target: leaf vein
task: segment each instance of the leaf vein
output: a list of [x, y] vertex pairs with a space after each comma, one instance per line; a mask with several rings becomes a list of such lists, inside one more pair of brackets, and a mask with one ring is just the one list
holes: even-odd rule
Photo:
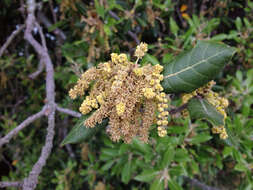
[[201, 76], [205, 78], [209, 78], [208, 77], [196, 70], [195, 71], [192, 67], [192, 71]]
[[182, 78], [177, 75], [175, 76], [186, 84], [192, 86], [196, 88], [196, 85], [194, 85], [186, 81]]
[[193, 65], [187, 67], [179, 71], [168, 75], [163, 78], [169, 78], [171, 77], [179, 74], [189, 70], [190, 69], [191, 69], [203, 63], [208, 61], [208, 60], [217, 56], [225, 52], [227, 50], [223, 50], [225, 51], [222, 51], [214, 55], [209, 57], [206, 59], [202, 60], [198, 62]]

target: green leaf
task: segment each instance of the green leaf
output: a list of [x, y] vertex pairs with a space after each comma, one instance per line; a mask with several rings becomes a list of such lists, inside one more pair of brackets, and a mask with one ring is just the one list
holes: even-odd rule
[[48, 30], [50, 32], [54, 31], [55, 29], [59, 28], [63, 25], [66, 24], [66, 21], [60, 21], [58, 22], [57, 22], [49, 27]]
[[197, 144], [205, 142], [211, 139], [213, 137], [207, 134], [199, 134], [190, 139], [190, 142], [193, 144]]
[[239, 32], [242, 28], [242, 22], [240, 17], [237, 17], [235, 22], [236, 28]]
[[179, 134], [186, 133], [189, 129], [190, 128], [186, 125], [184, 126], [175, 126], [168, 128], [168, 134]]
[[187, 151], [188, 150], [182, 149], [177, 149], [175, 152], [174, 160], [177, 162], [182, 163], [182, 162], [186, 162], [190, 160], [190, 157]]
[[158, 179], [156, 180], [151, 184], [150, 189], [151, 190], [163, 190], [164, 189], [163, 185], [164, 187], [163, 183], [164, 182], [159, 179]]
[[115, 160], [111, 160], [109, 161], [104, 165], [103, 166], [101, 169], [101, 170], [106, 171], [110, 169], [115, 162]]
[[218, 112], [214, 106], [213, 106], [206, 100], [204, 99], [194, 98], [189, 101], [188, 106], [187, 108], [190, 114], [190, 117], [193, 119], [205, 119], [212, 123], [215, 126], [219, 126], [224, 125], [224, 117]]
[[159, 171], [157, 171], [150, 169], [152, 170], [147, 170], [143, 171], [140, 175], [137, 175], [134, 179], [138, 181], [145, 182], [150, 182], [152, 180], [158, 175]]
[[104, 19], [105, 12], [104, 7], [99, 4], [98, 0], [95, 0], [95, 3], [96, 11], [100, 17], [102, 17]]
[[124, 154], [128, 151], [131, 150], [130, 145], [128, 144], [123, 144], [125, 143], [121, 144], [120, 148], [119, 149], [119, 154]]
[[182, 186], [181, 188], [179, 184], [176, 184], [178, 183], [172, 180], [170, 180], [169, 182], [168, 180], [168, 185], [170, 189], [177, 190], [182, 190]]
[[107, 148], [105, 148], [101, 150], [101, 155], [105, 155], [114, 158], [112, 157], [118, 156], [119, 152], [119, 150], [117, 149]]
[[244, 165], [245, 164], [239, 163], [235, 165], [234, 169], [238, 171], [245, 172], [249, 169]]
[[244, 16], [243, 20], [246, 27], [247, 28], [249, 28], [247, 29], [251, 28], [251, 24], [247, 18], [245, 17]]
[[175, 35], [177, 35], [179, 28], [178, 26], [172, 17], [170, 17], [170, 28], [171, 32]]
[[222, 41], [228, 38], [228, 35], [226, 34], [222, 34], [224, 33], [216, 35], [211, 38], [211, 41]]
[[233, 148], [231, 147], [226, 146], [223, 151], [223, 158], [225, 158], [230, 155], [232, 154]]
[[72, 143], [76, 143], [87, 140], [93, 136], [101, 127], [106, 125], [107, 124], [107, 120], [106, 119], [100, 124], [99, 124], [93, 128], [86, 128], [84, 125], [84, 121], [91, 115], [84, 115], [86, 116], [82, 116], [79, 121], [65, 138], [62, 142], [61, 145], [62, 146]]
[[162, 169], [163, 168], [168, 167], [171, 161], [173, 160], [174, 156], [174, 149], [172, 148], [168, 148], [164, 154], [163, 157], [161, 164]]
[[131, 161], [130, 160], [124, 165], [121, 175], [121, 179], [123, 183], [127, 184], [129, 181], [131, 177]]
[[198, 41], [197, 45], [191, 50], [179, 56], [171, 63], [164, 66], [164, 79], [162, 84], [166, 93], [172, 93], [191, 92], [194, 90], [202, 86], [212, 79], [223, 69], [224, 65], [228, 62], [235, 51], [235, 49], [223, 44], [215, 42], [202, 41]]
[[[179, 165], [177, 166], [171, 167], [169, 170], [170, 176], [176, 176], [187, 175], [187, 174], [184, 168], [182, 167], [184, 166]], [[187, 156], [189, 156], [188, 154]]]
[[80, 2], [76, 3], [75, 4], [75, 5], [77, 9], [79, 12], [80, 14], [81, 12], [81, 14], [86, 16], [87, 10], [84, 4]]
[[143, 153], [147, 153], [146, 154], [153, 152], [152, 151], [148, 144], [144, 143], [138, 139], [136, 138], [135, 137], [132, 141], [132, 145], [131, 143], [132, 148], [139, 151]]
[[148, 54], [146, 54], [144, 58], [145, 61], [149, 62], [153, 65], [160, 64], [160, 63], [155, 56]]

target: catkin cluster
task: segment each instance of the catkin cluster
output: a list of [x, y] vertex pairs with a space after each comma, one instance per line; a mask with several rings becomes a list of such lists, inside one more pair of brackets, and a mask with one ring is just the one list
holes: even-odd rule
[[[96, 67], [91, 68], [86, 71], [77, 82], [77, 83], [69, 92], [70, 97], [74, 99], [78, 96], [84, 96], [86, 91], [90, 90], [85, 98], [79, 109], [82, 114], [87, 114], [96, 108], [96, 111], [85, 121], [84, 125], [87, 127], [94, 127], [97, 123], [101, 123], [104, 118], [109, 118], [109, 124], [106, 130], [113, 141], [118, 141], [122, 139], [127, 143], [131, 142], [134, 136], [138, 136], [140, 140], [147, 142], [148, 140], [150, 126], [157, 120], [159, 136], [164, 136], [167, 134], [166, 127], [168, 124], [167, 117], [169, 112], [165, 110], [168, 108], [168, 100], [163, 92], [163, 88], [160, 83], [163, 79], [163, 75], [161, 73], [164, 67], [158, 64], [153, 66], [148, 63], [142, 67], [136, 62], [144, 56], [148, 49], [147, 44], [142, 43], [136, 48], [135, 55], [138, 60], [134, 63], [129, 60], [126, 54], [120, 54], [112, 53], [110, 62], [101, 63]], [[155, 115], [158, 110], [158, 116]]]
[[[212, 91], [211, 89], [212, 87], [215, 83], [214, 81], [211, 81], [203, 87], [197, 89], [191, 93], [188, 94], [184, 94], [182, 97], [182, 103], [185, 104], [192, 98], [195, 96], [201, 96], [201, 97], [206, 99], [209, 103], [215, 107], [217, 111], [223, 115], [224, 119], [225, 120], [227, 116], [225, 109], [228, 107], [229, 103], [227, 99], [223, 97], [220, 97], [218, 93]], [[215, 126], [212, 128], [212, 132], [215, 134], [219, 134], [221, 139], [226, 139], [228, 136], [226, 130], [224, 126]], [[189, 114], [187, 110], [185, 108], [182, 112], [183, 116], [187, 116]]]

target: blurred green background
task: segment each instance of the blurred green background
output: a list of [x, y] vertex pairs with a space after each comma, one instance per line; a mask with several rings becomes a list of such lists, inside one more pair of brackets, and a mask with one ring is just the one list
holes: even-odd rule
[[[253, 139], [253, 2], [249, 0], [179, 0], [91, 0], [44, 0], [40, 2], [40, 10], [36, 13], [45, 33], [48, 47], [55, 69], [56, 93], [56, 101], [64, 107], [78, 110], [81, 100], [73, 102], [68, 96], [68, 91], [74, 84], [82, 72], [89, 68], [109, 59], [111, 52], [122, 52], [132, 55], [137, 44], [141, 41], [149, 43], [149, 53], [143, 58], [153, 63], [169, 64], [175, 56], [195, 45], [197, 40], [208, 40], [222, 42], [237, 48], [237, 53], [215, 80], [216, 84], [214, 90], [229, 99], [228, 117], [226, 121], [226, 128], [230, 137], [226, 140], [220, 140], [218, 136], [211, 134], [210, 125], [203, 121], [197, 120], [193, 122], [188, 118], [183, 119], [179, 115], [169, 119], [170, 123], [167, 137], [162, 138], [158, 137], [155, 127], [151, 127], [150, 144], [144, 144], [136, 139], [132, 144], [114, 143], [107, 136], [104, 129], [98, 131], [79, 144], [73, 144], [61, 147], [60, 143], [72, 128], [83, 120], [57, 113], [56, 122], [56, 136], [52, 153], [39, 178], [38, 190], [43, 189], [70, 190], [93, 189], [97, 190], [146, 189], [156, 190], [163, 189], [177, 190], [186, 189], [192, 190], [199, 189], [190, 183], [188, 179], [196, 179], [204, 184], [224, 190], [228, 189], [253, 190], [253, 159], [252, 155]], [[35, 80], [30, 80], [28, 76], [37, 69], [38, 59], [35, 52], [23, 39], [23, 34], [20, 34], [11, 44], [5, 53], [0, 59], [0, 137], [7, 133], [28, 116], [40, 110], [44, 103], [45, 93], [45, 73], [40, 74]], [[0, 175], [1, 181], [15, 181], [26, 177], [39, 156], [44, 140], [45, 134], [46, 118], [36, 121], [20, 133], [10, 143], [0, 150]], [[22, 0], [1, 0], [0, 5], [0, 44], [4, 43], [14, 29], [24, 23], [25, 13], [22, 8]], [[181, 102], [179, 95], [172, 95], [172, 106], [179, 106]], [[39, 40], [39, 36], [35, 29], [34, 34]]]

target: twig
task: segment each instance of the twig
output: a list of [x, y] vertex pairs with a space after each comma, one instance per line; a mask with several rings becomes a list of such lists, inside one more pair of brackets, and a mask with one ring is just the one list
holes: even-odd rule
[[0, 139], [0, 148], [5, 144], [9, 142], [11, 138], [18, 134], [18, 132], [25, 128], [27, 126], [31, 123], [37, 119], [41, 117], [45, 114], [46, 108], [44, 107], [41, 111], [29, 117], [25, 120], [19, 125], [14, 129], [7, 134], [7, 135]]
[[42, 61], [40, 61], [37, 69], [35, 72], [29, 75], [29, 78], [34, 79], [43, 71], [45, 65], [44, 64]]
[[14, 115], [18, 106], [24, 102], [28, 97], [26, 96], [24, 97], [20, 98], [22, 99], [18, 98], [19, 99], [15, 104], [11, 106], [12, 108], [12, 112], [11, 110], [12, 115]]
[[[56, 48], [55, 46], [56, 61], [57, 65], [61, 65], [62, 59], [61, 47], [64, 41], [67, 38], [63, 31], [58, 28], [55, 28], [52, 32], [55, 34], [56, 38]], [[49, 20], [43, 12], [39, 11], [38, 14], [38, 19], [45, 27], [49, 29], [52, 25], [51, 21]], [[53, 10], [51, 10], [52, 13], [54, 17], [54, 23], [58, 20], [56, 20], [56, 16]], [[50, 9], [51, 8], [51, 4], [49, 0]]]
[[66, 108], [62, 108], [57, 105], [56, 106], [56, 110], [60, 112], [64, 113], [68, 115], [70, 115], [74, 117], [80, 118], [82, 115], [79, 113], [72, 110]]
[[51, 13], [52, 13], [54, 24], [57, 22], [57, 17], [54, 11], [53, 4], [52, 0], [49, 0], [49, 5]]
[[[140, 42], [136, 34], [133, 32], [129, 30], [127, 33], [129, 36], [133, 38], [136, 43], [136, 44], [140, 44]], [[109, 13], [111, 16], [112, 17], [116, 20], [120, 20], [120, 19], [117, 14], [116, 14], [112, 11], [110, 9]]]
[[204, 16], [202, 15], [204, 15], [205, 8], [206, 10], [206, 5], [205, 4], [210, 0], [204, 0], [201, 2], [200, 11], [200, 15]]
[[42, 149], [41, 154], [38, 160], [34, 165], [28, 177], [24, 179], [23, 190], [34, 190], [38, 182], [38, 177], [42, 170], [42, 169], [46, 163], [46, 161], [50, 154], [53, 146], [53, 140], [55, 132], [54, 133], [55, 119], [55, 110], [51, 110], [51, 112], [48, 117], [48, 125], [46, 138], [45, 142], [46, 142]]
[[46, 96], [47, 104], [46, 106], [48, 110], [47, 115], [48, 113], [48, 124], [47, 133], [45, 141], [45, 144], [42, 149], [40, 156], [38, 160], [34, 165], [31, 172], [30, 172], [28, 177], [24, 179], [24, 183], [22, 186], [23, 190], [34, 190], [38, 182], [38, 177], [41, 172], [43, 167], [46, 163], [46, 161], [50, 154], [53, 146], [53, 140], [55, 132], [54, 130], [55, 124], [55, 91], [54, 74], [54, 70], [53, 65], [47, 50], [44, 34], [43, 34], [42, 30], [39, 32], [42, 43], [42, 45], [37, 41], [34, 38], [32, 34], [32, 29], [36, 23], [36, 19], [34, 13], [36, 8], [36, 4], [35, 0], [27, 0], [27, 9], [28, 15], [26, 21], [26, 28], [24, 37], [32, 46], [35, 50], [38, 55], [39, 55], [40, 61], [44, 63], [46, 68]]
[[[49, 20], [44, 14], [43, 12], [39, 11], [38, 14], [38, 19], [46, 28], [50, 28], [52, 25], [52, 24]], [[60, 36], [62, 40], [66, 40], [66, 36], [63, 31], [57, 28], [56, 27], [54, 31], [53, 29], [53, 33], [58, 36]]]
[[12, 166], [10, 162], [8, 162], [10, 161], [6, 159], [3, 153], [1, 153], [2, 155], [0, 157], [1, 161], [2, 161], [8, 166], [9, 170], [12, 170]]
[[135, 40], [136, 44], [140, 44], [140, 42], [136, 34], [131, 31], [129, 31], [127, 32], [129, 36], [130, 36]]
[[20, 8], [18, 10], [20, 11], [23, 18], [24, 20], [25, 18], [25, 7], [24, 0], [20, 0]]
[[180, 112], [186, 108], [187, 108], [187, 105], [189, 104], [183, 104], [183, 105], [177, 108], [173, 109], [170, 110], [169, 113], [171, 115], [175, 114], [179, 112]]
[[22, 186], [22, 182], [0, 182], [0, 188], [11, 187], [21, 187]]
[[110, 10], [109, 13], [111, 16], [112, 17], [117, 20], [120, 20], [120, 18], [117, 14]]
[[8, 38], [4, 44], [0, 49], [0, 57], [1, 57], [6, 49], [15, 37], [24, 29], [25, 25], [22, 25], [20, 26], [14, 31], [12, 33]]
[[47, 54], [46, 38], [45, 40], [45, 38], [41, 27], [36, 21], [35, 23], [36, 27], [37, 27], [41, 38], [42, 46], [45, 50]]
[[192, 179], [188, 177], [185, 176], [183, 177], [185, 181], [189, 182], [194, 186], [202, 189], [203, 190], [220, 190], [218, 188], [212, 187], [205, 184], [201, 182], [196, 179]]
[[[48, 122], [47, 133], [44, 146], [43, 147], [40, 156], [37, 161], [34, 165], [27, 178], [23, 179], [23, 183], [19, 182], [0, 182], [3, 187], [12, 186], [22, 186], [22, 190], [34, 190], [38, 182], [38, 178], [51, 152], [53, 146], [53, 142], [55, 131], [54, 132], [55, 124], [55, 116], [56, 106], [58, 111], [71, 115], [75, 117], [81, 117], [81, 114], [68, 109], [58, 107], [55, 102], [55, 91], [54, 70], [52, 62], [48, 52], [45, 37], [42, 30], [41, 26], [37, 22], [35, 16], [36, 4], [35, 0], [26, 0], [27, 10], [27, 17], [25, 21], [25, 26], [24, 39], [33, 47], [39, 58], [40, 64], [45, 66], [46, 74], [46, 104], [40, 112], [29, 117], [13, 130], [4, 137], [0, 139], [1, 146], [6, 143], [15, 135], [21, 130], [36, 119], [44, 115], [48, 116]], [[33, 28], [36, 26], [39, 30], [39, 34], [41, 39], [41, 43], [34, 38], [32, 34]], [[11, 40], [8, 39], [5, 45], [6, 47], [0, 49], [6, 49]], [[42, 66], [39, 65], [38, 71], [34, 73], [40, 73], [43, 68], [41, 69]], [[11, 35], [10, 39], [12, 39], [16, 36]], [[32, 73], [32, 76], [36, 76], [37, 74]]]

